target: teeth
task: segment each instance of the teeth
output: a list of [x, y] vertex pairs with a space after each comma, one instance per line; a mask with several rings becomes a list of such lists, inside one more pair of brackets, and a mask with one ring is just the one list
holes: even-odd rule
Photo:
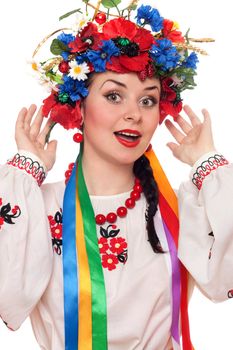
[[118, 134], [131, 137], [137, 137], [140, 136], [132, 133], [122, 132], [118, 132]]

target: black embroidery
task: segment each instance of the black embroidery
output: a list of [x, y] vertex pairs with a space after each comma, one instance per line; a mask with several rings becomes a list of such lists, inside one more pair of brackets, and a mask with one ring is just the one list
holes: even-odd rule
[[0, 230], [2, 225], [3, 226], [4, 223], [10, 224], [14, 224], [16, 223], [12, 220], [17, 218], [21, 215], [21, 211], [18, 205], [16, 205], [12, 208], [10, 203], [3, 205], [2, 200], [2, 198], [0, 198]]
[[200, 166], [196, 169], [196, 171], [193, 175], [192, 181], [197, 188], [200, 189], [201, 189], [202, 185], [202, 183], [205, 177], [210, 174], [211, 171], [216, 169], [221, 166], [228, 164], [230, 163], [221, 155], [217, 154], [214, 154], [216, 155], [210, 157], [206, 160], [202, 162]]
[[62, 209], [59, 210], [61, 211], [57, 211], [54, 216], [50, 215], [48, 217], [49, 222], [50, 226], [51, 233], [52, 239], [52, 243], [54, 251], [59, 255], [61, 255], [62, 251]]
[[39, 186], [42, 184], [46, 176], [46, 174], [44, 168], [40, 164], [38, 161], [34, 161], [29, 157], [27, 157], [18, 153], [13, 157], [13, 159], [8, 161], [7, 164], [11, 165], [27, 172], [27, 173], [32, 175], [36, 180]]

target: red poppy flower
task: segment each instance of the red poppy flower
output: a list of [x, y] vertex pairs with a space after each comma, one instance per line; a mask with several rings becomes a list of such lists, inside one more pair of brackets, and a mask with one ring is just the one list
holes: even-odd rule
[[51, 227], [51, 229], [52, 237], [57, 239], [61, 239], [62, 237], [62, 225], [60, 224], [55, 225], [57, 226]]
[[169, 77], [164, 79], [161, 82], [162, 95], [162, 99], [168, 101], [174, 101], [176, 98], [176, 93], [172, 87], [174, 84], [174, 82], [172, 78]]
[[120, 237], [115, 237], [117, 238], [112, 238], [110, 241], [110, 249], [112, 253], [120, 254], [127, 248], [127, 244], [124, 238]]
[[68, 44], [69, 48], [71, 49], [71, 53], [87, 51], [85, 50], [89, 47], [90, 47], [94, 50], [98, 50], [99, 46], [100, 45], [102, 40], [104, 40], [104, 36], [103, 34], [98, 32], [98, 28], [97, 27], [94, 23], [90, 22], [88, 22], [87, 26], [85, 26], [81, 32], [77, 35], [74, 41]]
[[99, 250], [101, 254], [106, 253], [107, 250], [109, 249], [108, 242], [107, 238], [102, 237], [100, 238], [99, 238], [98, 242]]
[[57, 101], [57, 96], [55, 92], [52, 92], [50, 96], [43, 101], [44, 105], [43, 104], [42, 112], [45, 117], [47, 117], [50, 112], [50, 118], [55, 122], [60, 124], [66, 129], [80, 128], [80, 126], [82, 119], [81, 115], [80, 106], [81, 101], [77, 101], [75, 107], [72, 106], [68, 104], [61, 104], [61, 103]]
[[184, 41], [184, 37], [183, 37], [181, 32], [174, 29], [173, 31], [174, 23], [174, 22], [167, 19], [164, 19], [163, 24], [163, 36], [169, 39], [173, 42], [178, 42], [183, 43]]
[[150, 32], [144, 28], [138, 28], [135, 24], [130, 21], [123, 18], [118, 18], [110, 21], [106, 23], [103, 27], [103, 31], [105, 38], [110, 39], [118, 39], [119, 37], [125, 39], [129, 39], [130, 43], [134, 43], [138, 45], [138, 53], [134, 56], [130, 56], [123, 54], [111, 58], [111, 62], [108, 62], [106, 68], [110, 70], [122, 73], [125, 73], [129, 71], [133, 71], [138, 72], [144, 69], [148, 63], [149, 59], [148, 51], [153, 43], [154, 39]]
[[108, 268], [109, 271], [113, 270], [117, 267], [116, 266], [118, 263], [119, 262], [117, 257], [113, 254], [105, 254], [103, 255], [102, 256], [102, 265], [104, 268]]
[[177, 102], [179, 103], [175, 103], [165, 100], [160, 100], [160, 119], [159, 123], [161, 124], [166, 117], [166, 116], [170, 115], [171, 116], [175, 119], [178, 116], [182, 109], [182, 101]]

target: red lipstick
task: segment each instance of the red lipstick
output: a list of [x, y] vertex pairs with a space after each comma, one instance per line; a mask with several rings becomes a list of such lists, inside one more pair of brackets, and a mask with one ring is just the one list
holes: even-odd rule
[[114, 134], [118, 142], [122, 144], [124, 146], [129, 148], [134, 147], [136, 147], [140, 142], [141, 134], [139, 131], [135, 130], [128, 129], [125, 129], [114, 132]]

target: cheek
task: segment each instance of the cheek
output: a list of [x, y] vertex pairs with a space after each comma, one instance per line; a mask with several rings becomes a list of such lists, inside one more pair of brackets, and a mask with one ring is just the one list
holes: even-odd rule
[[153, 134], [157, 128], [159, 124], [160, 115], [159, 110], [160, 109], [156, 109], [155, 113], [149, 115], [147, 119], [146, 128], [147, 126], [147, 132], [152, 135], [153, 135]]

